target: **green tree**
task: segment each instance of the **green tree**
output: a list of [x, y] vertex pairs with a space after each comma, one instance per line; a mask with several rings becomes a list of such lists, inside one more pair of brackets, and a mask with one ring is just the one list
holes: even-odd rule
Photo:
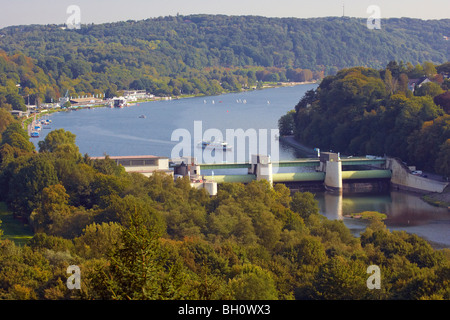
[[70, 149], [70, 153], [77, 154], [79, 153], [78, 147], [76, 145], [76, 136], [72, 133], [63, 129], [52, 130], [49, 134], [47, 134], [44, 140], [38, 143], [40, 153], [41, 152], [55, 152], [62, 151], [62, 153], [67, 153]]
[[77, 249], [78, 254], [79, 254], [86, 258], [91, 259], [95, 258], [99, 259], [105, 257], [117, 247], [121, 247], [120, 239], [122, 230], [121, 225], [116, 222], [111, 222], [107, 223], [103, 222], [100, 224], [94, 223], [87, 226], [83, 231], [82, 235], [74, 239], [74, 244]]
[[11, 113], [6, 110], [2, 108], [0, 108], [0, 138], [3, 133], [10, 124], [14, 122], [14, 118], [11, 114]]
[[417, 96], [430, 96], [434, 98], [435, 97], [443, 93], [444, 93], [444, 91], [439, 84], [433, 82], [429, 82], [423, 84], [418, 88], [414, 91]]
[[30, 216], [30, 221], [36, 233], [37, 232], [44, 232], [50, 235], [59, 235], [61, 231], [65, 226], [64, 224], [68, 222], [68, 218], [71, 213], [71, 209], [68, 205], [68, 196], [64, 187], [60, 184], [56, 184], [44, 188], [42, 191], [42, 195], [37, 209], [32, 212]]
[[422, 63], [423, 70], [425, 75], [428, 77], [434, 76], [437, 72], [436, 70], [436, 66], [431, 62], [426, 61]]
[[385, 74], [384, 82], [386, 87], [386, 91], [392, 95], [396, 90], [396, 79], [393, 79], [390, 69], [386, 69]]
[[39, 206], [42, 196], [42, 191], [44, 188], [58, 183], [58, 179], [53, 165], [47, 158], [40, 155], [36, 155], [26, 159], [23, 163], [19, 163], [8, 182], [8, 187], [7, 200], [14, 212], [26, 218], [30, 215], [33, 210]]
[[7, 95], [6, 94], [6, 99], [7, 103], [11, 104], [13, 110], [26, 111], [27, 109], [24, 100], [21, 96], [16, 93], [11, 93]]
[[267, 271], [258, 266], [248, 264], [243, 266], [240, 274], [231, 280], [230, 284], [234, 294], [234, 298], [238, 300], [278, 300], [277, 292], [273, 276]]
[[293, 111], [290, 111], [285, 115], [281, 117], [278, 121], [278, 126], [280, 135], [283, 136], [288, 135], [292, 135], [294, 132], [295, 125], [294, 121], [294, 117], [295, 111], [291, 110]]
[[182, 298], [185, 292], [182, 289], [184, 285], [182, 273], [175, 264], [171, 264], [167, 258], [159, 240], [160, 234], [154, 229], [146, 224], [139, 212], [129, 212], [129, 218], [122, 230], [121, 235], [121, 241], [123, 245], [115, 249], [112, 253], [110, 259], [110, 266], [105, 270], [100, 272], [98, 276], [94, 276], [93, 281], [97, 283], [97, 288], [103, 288], [98, 293], [103, 299], [126, 300], [138, 300], [173, 299]]
[[319, 238], [309, 236], [302, 238], [300, 242], [295, 249], [297, 253], [297, 260], [299, 264], [308, 264], [317, 267], [326, 262], [327, 260], [327, 256], [324, 247]]
[[320, 267], [314, 281], [314, 287], [316, 291], [316, 296], [318, 299], [333, 300], [357, 300], [364, 299], [368, 292], [366, 284], [367, 277], [365, 265], [358, 261], [347, 260], [341, 256], [336, 256], [331, 259]]
[[435, 169], [437, 173], [441, 174], [446, 177], [450, 177], [450, 139], [447, 139], [440, 147], [440, 149], [437, 157], [435, 163]]
[[319, 210], [317, 200], [314, 199], [314, 195], [310, 192], [296, 192], [293, 196], [290, 206], [292, 210], [300, 215], [303, 219], [307, 219], [310, 215], [314, 214], [318, 214]]
[[1, 145], [7, 144], [14, 148], [21, 150], [27, 153], [32, 153], [35, 149], [33, 143], [29, 141], [28, 133], [22, 128], [18, 122], [12, 122], [7, 126], [2, 135]]

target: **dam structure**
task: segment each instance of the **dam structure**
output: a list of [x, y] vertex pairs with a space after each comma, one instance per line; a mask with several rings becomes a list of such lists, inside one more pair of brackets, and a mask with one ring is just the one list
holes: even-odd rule
[[[218, 184], [225, 183], [249, 183], [255, 180], [267, 180], [270, 184], [283, 183], [293, 188], [322, 188], [336, 192], [341, 192], [345, 189], [373, 189], [376, 184], [388, 185], [392, 176], [392, 171], [386, 167], [386, 158], [349, 158], [341, 159], [337, 153], [322, 152], [318, 158], [301, 159], [272, 162], [268, 155], [252, 155], [250, 162], [238, 163], [197, 163], [193, 157], [170, 162], [176, 176], [189, 174], [191, 178], [198, 176], [203, 181], [213, 181]], [[212, 174], [206, 175], [202, 174], [203, 171], [217, 172], [224, 169], [229, 172], [233, 169], [246, 169], [248, 174], [226, 174], [216, 175]], [[278, 172], [280, 168], [292, 168], [283, 170], [286, 172]], [[304, 172], [298, 172], [299, 167], [305, 168]]]
[[[138, 172], [148, 176], [156, 172], [163, 172], [173, 175], [174, 179], [181, 177], [188, 176], [193, 187], [205, 189], [211, 195], [215, 195], [217, 191], [217, 186], [223, 183], [249, 183], [255, 180], [266, 180], [271, 184], [283, 183], [292, 190], [326, 190], [338, 193], [345, 191], [360, 192], [387, 190], [391, 188], [421, 193], [442, 193], [447, 186], [449, 182], [435, 180], [415, 174], [415, 168], [406, 166], [400, 159], [385, 157], [368, 156], [364, 157], [347, 157], [341, 158], [338, 153], [326, 152], [319, 153], [317, 158], [305, 158], [272, 162], [270, 156], [254, 154], [250, 158], [250, 162], [236, 163], [198, 163], [195, 157], [185, 157], [177, 159], [170, 159], [166, 157], [148, 156], [130, 156], [110, 157], [110, 159], [123, 166], [127, 172]], [[238, 169], [246, 174], [230, 174], [234, 169]], [[227, 174], [214, 175], [214, 171], [227, 171]], [[93, 160], [100, 160], [106, 157], [94, 157]]]

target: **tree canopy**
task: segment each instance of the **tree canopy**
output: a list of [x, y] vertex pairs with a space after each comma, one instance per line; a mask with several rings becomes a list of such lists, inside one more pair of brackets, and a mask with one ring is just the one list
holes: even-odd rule
[[[119, 300], [138, 299], [280, 300], [303, 299], [450, 299], [449, 282], [450, 256], [448, 250], [435, 250], [422, 238], [401, 232], [387, 230], [381, 221], [373, 220], [360, 237], [355, 237], [342, 221], [330, 220], [319, 214], [317, 202], [311, 193], [292, 192], [283, 184], [271, 185], [265, 180], [245, 184], [226, 183], [221, 185], [216, 196], [209, 197], [204, 190], [192, 188], [187, 179], [176, 179], [164, 173], [156, 173], [149, 177], [135, 173], [126, 173], [122, 167], [107, 159], [102, 162], [78, 154], [62, 157], [60, 147], [75, 144], [75, 137], [69, 132], [55, 130], [42, 144], [39, 152], [22, 152], [2, 162], [0, 175], [2, 190], [0, 196], [12, 212], [32, 227], [35, 236], [21, 247], [9, 240], [0, 238], [0, 299], [106, 299]], [[380, 267], [382, 274], [382, 290], [367, 289], [367, 267], [374, 264]], [[72, 264], [81, 269], [81, 290], [70, 290], [66, 287], [67, 269]]]
[[[392, 61], [382, 70], [359, 67], [340, 70], [336, 75], [325, 77], [316, 90], [309, 91], [299, 102], [292, 111], [280, 119], [280, 131], [286, 132], [286, 117], [293, 117], [293, 133], [299, 141], [311, 147], [317, 147], [324, 150], [332, 150], [348, 155], [373, 155], [397, 157], [419, 168], [448, 176], [446, 161], [449, 157], [446, 142], [450, 137], [446, 86], [445, 82], [435, 74], [430, 77], [430, 82], [425, 82], [414, 89], [408, 86], [409, 79], [415, 79], [417, 68]], [[424, 62], [422, 70], [428, 69], [434, 72], [440, 68]], [[421, 74], [425, 77], [425, 71]]]

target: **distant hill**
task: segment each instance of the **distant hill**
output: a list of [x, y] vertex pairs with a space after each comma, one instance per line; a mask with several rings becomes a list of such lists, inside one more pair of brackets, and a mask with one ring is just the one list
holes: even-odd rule
[[[270, 18], [254, 16], [195, 15], [163, 17], [138, 21], [85, 25], [78, 30], [64, 30], [62, 25], [11, 26], [0, 30], [0, 48], [10, 54], [19, 52], [36, 60], [37, 66], [56, 80], [62, 91], [91, 93], [95, 90], [118, 90], [132, 87], [158, 91], [163, 94], [200, 92], [212, 93], [237, 90], [265, 77], [270, 80], [283, 81], [302, 80], [335, 73], [342, 68], [357, 66], [383, 68], [392, 60], [408, 62], [414, 65], [426, 61], [440, 64], [450, 60], [450, 42], [443, 37], [450, 36], [450, 19], [440, 20], [423, 20], [406, 18], [382, 20], [381, 30], [368, 30], [365, 19], [332, 17], [303, 19], [295, 18]], [[300, 70], [307, 70], [312, 72], [299, 76]]]

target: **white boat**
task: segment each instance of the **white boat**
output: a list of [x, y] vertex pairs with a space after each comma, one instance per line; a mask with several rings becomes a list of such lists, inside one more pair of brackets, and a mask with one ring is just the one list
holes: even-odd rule
[[127, 106], [128, 106], [127, 100], [125, 98], [121, 97], [114, 97], [112, 100], [112, 106], [116, 108], [123, 108]]
[[204, 149], [208, 148], [215, 149], [221, 149], [224, 151], [226, 151], [231, 150], [231, 146], [229, 146], [227, 142], [223, 141], [215, 141], [213, 142], [204, 140], [198, 143], [198, 146], [203, 148]]

